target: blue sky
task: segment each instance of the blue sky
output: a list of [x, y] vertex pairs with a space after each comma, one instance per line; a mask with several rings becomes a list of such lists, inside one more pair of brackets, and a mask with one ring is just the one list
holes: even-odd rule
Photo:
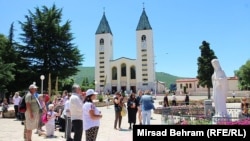
[[104, 11], [112, 31], [113, 35], [114, 55], [114, 59], [124, 57], [136, 59], [136, 29], [143, 7], [143, 3], [151, 25], [153, 30], [156, 66], [156, 72], [165, 72], [176, 76], [189, 77], [196, 77], [197, 73], [197, 59], [200, 55], [199, 47], [204, 40], [210, 43], [210, 47], [218, 58], [227, 76], [233, 76], [235, 70], [238, 70], [250, 57], [250, 0], [156, 0], [128, 0], [124, 1], [118, 0], [33, 0], [0, 0], [0, 33], [8, 36], [10, 25], [14, 21], [15, 31], [15, 37], [18, 38], [21, 31], [18, 21], [25, 22], [24, 16], [28, 14], [28, 10], [34, 13], [34, 8], [45, 6], [50, 7], [54, 4], [59, 8], [63, 9], [62, 24], [67, 20], [71, 20], [71, 31], [75, 38], [73, 41], [78, 47], [81, 52], [85, 56], [85, 60], [83, 66], [95, 66], [95, 33]]

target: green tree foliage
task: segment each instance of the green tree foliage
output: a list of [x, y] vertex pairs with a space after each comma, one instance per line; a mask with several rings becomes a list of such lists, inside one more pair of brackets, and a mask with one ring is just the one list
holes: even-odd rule
[[9, 51], [8, 44], [8, 40], [4, 35], [0, 34], [0, 94], [5, 94], [7, 91], [7, 86], [10, 82], [14, 80], [13, 68], [15, 65], [15, 63], [11, 63], [5, 60], [8, 59], [9, 59], [8, 56]]
[[197, 79], [200, 81], [197, 83], [203, 87], [207, 87], [208, 89], [208, 99], [212, 98], [211, 97], [210, 90], [211, 87], [212, 89], [212, 82], [211, 77], [214, 71], [214, 70], [211, 63], [212, 59], [216, 59], [218, 57], [216, 57], [214, 52], [210, 47], [209, 43], [205, 41], [203, 41], [201, 46], [199, 48], [201, 52], [201, 56], [199, 57], [198, 58], [198, 69], [197, 73], [198, 73]]
[[[14, 93], [16, 91], [27, 89], [28, 85], [33, 82], [32, 77], [32, 73], [29, 69], [28, 64], [19, 52], [18, 49], [19, 44], [14, 41], [14, 23], [12, 23], [10, 29], [8, 39], [7, 48], [4, 58], [5, 56], [4, 60], [9, 63], [13, 63], [16, 65], [13, 67], [14, 81], [12, 81], [7, 85], [8, 93], [9, 91], [8, 96], [10, 93]], [[31, 82], [29, 83], [27, 85], [27, 82]]]
[[62, 86], [62, 90], [68, 90], [66, 91], [71, 92], [72, 88], [72, 85], [76, 82], [74, 82], [73, 78], [67, 78], [63, 80], [61, 80]]
[[240, 67], [240, 69], [235, 72], [236, 75], [239, 79], [239, 83], [241, 91], [242, 90], [250, 90], [250, 78], [249, 80], [250, 76], [250, 60], [247, 60], [245, 64]]
[[88, 77], [84, 77], [82, 82], [82, 86], [89, 86], [89, 82]]
[[[70, 21], [67, 21], [63, 24], [61, 24], [62, 14], [62, 9], [58, 9], [54, 4], [51, 8], [44, 6], [43, 5], [41, 9], [38, 7], [35, 8], [35, 12], [33, 14], [29, 9], [29, 15], [25, 15], [26, 21], [24, 22], [19, 22], [23, 31], [21, 35], [21, 39], [25, 44], [19, 48], [23, 56], [29, 63], [30, 69], [36, 73], [34, 78], [38, 78], [37, 82], [39, 82], [40, 75], [44, 74], [47, 79], [50, 72], [51, 74], [51, 84], [55, 84], [56, 77], [59, 77], [60, 79], [64, 79], [70, 76], [75, 75], [78, 71], [77, 66], [79, 66], [83, 60], [83, 56], [77, 48], [72, 42], [74, 38], [73, 37], [72, 33], [70, 33]], [[47, 82], [44, 86], [46, 87]]]

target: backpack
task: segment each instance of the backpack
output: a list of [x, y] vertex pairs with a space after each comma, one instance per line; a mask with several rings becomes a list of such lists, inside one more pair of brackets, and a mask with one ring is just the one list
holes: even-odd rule
[[21, 113], [25, 113], [26, 111], [26, 102], [25, 101], [26, 93], [22, 98], [19, 104], [18, 111]]

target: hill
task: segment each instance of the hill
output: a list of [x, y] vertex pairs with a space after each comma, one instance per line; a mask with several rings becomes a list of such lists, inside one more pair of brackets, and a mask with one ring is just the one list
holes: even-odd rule
[[183, 77], [176, 76], [163, 72], [156, 72], [156, 79], [159, 81], [165, 82], [166, 85], [169, 89], [170, 84], [175, 84], [177, 79], [185, 78]]
[[[83, 78], [88, 78], [89, 82], [93, 82], [94, 81], [95, 67], [84, 67], [80, 66], [78, 67], [79, 71], [76, 75], [73, 76], [74, 81], [79, 84], [81, 84], [83, 80]], [[156, 72], [156, 77], [158, 81], [160, 81], [165, 82], [166, 86], [170, 87], [169, 86], [169, 85], [175, 83], [176, 80], [181, 78], [185, 78], [183, 77], [176, 76], [163, 72]]]
[[94, 81], [95, 67], [84, 67], [81, 66], [77, 67], [79, 71], [77, 74], [73, 76], [74, 81], [79, 84], [82, 84], [83, 78], [88, 78], [89, 83], [90, 82], [93, 82]]

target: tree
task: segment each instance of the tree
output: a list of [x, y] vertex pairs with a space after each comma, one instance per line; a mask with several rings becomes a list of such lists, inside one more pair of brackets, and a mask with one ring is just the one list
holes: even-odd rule
[[[8, 54], [7, 54], [9, 50], [8, 47], [8, 40], [4, 35], [0, 34], [0, 94], [4, 94], [7, 92], [8, 92], [7, 87], [7, 86], [10, 82], [14, 80], [13, 68], [15, 65], [15, 63], [10, 63], [6, 61]], [[0, 95], [1, 96], [3, 95]]]
[[247, 60], [245, 64], [241, 66], [239, 70], [235, 71], [236, 76], [239, 78], [239, 83], [241, 91], [242, 90], [249, 90], [250, 88], [250, 78], [249, 80], [250, 76], [250, 60]]
[[33, 82], [32, 77], [33, 72], [30, 71], [27, 63], [18, 50], [18, 46], [20, 46], [19, 44], [14, 41], [14, 23], [12, 23], [9, 32], [8, 41], [6, 45], [7, 47], [4, 58], [5, 62], [10, 63], [14, 63], [15, 65], [13, 68], [12, 72], [14, 75], [14, 81], [12, 81], [7, 85], [7, 89], [9, 93], [13, 93], [16, 91], [20, 91], [28, 88], [29, 83], [26, 82], [30, 82], [30, 84]]
[[62, 90], [66, 90], [70, 92], [72, 90], [72, 86], [75, 82], [74, 83], [74, 79], [69, 77], [70, 78], [67, 78], [63, 80], [62, 81]]
[[21, 39], [24, 43], [24, 45], [20, 47], [23, 57], [29, 62], [29, 66], [32, 71], [36, 72], [34, 77], [40, 82], [39, 77], [41, 74], [45, 75], [45, 78], [48, 78], [49, 73], [51, 73], [51, 84], [54, 84], [56, 77], [63, 79], [76, 74], [78, 70], [76, 66], [79, 66], [83, 60], [83, 56], [77, 48], [72, 42], [74, 38], [73, 37], [72, 33], [70, 33], [70, 21], [67, 21], [63, 24], [61, 24], [62, 14], [62, 9], [58, 9], [54, 4], [51, 8], [44, 6], [40, 9], [36, 6], [34, 14], [29, 9], [29, 15], [25, 15], [26, 21], [24, 22], [19, 22], [23, 31], [21, 35]]
[[173, 83], [171, 84], [170, 85], [170, 89], [169, 87], [170, 93], [175, 93], [177, 88], [176, 89], [176, 85], [177, 84]]
[[198, 83], [198, 85], [201, 85], [203, 87], [207, 87], [208, 89], [208, 99], [210, 99], [211, 98], [210, 89], [211, 88], [213, 87], [211, 77], [214, 71], [214, 70], [211, 63], [212, 59], [217, 59], [217, 58], [214, 53], [214, 52], [210, 47], [209, 43], [205, 41], [203, 41], [201, 46], [199, 48], [201, 51], [201, 55], [202, 56], [198, 57], [198, 69], [197, 73], [198, 73], [197, 79], [199, 80]]

